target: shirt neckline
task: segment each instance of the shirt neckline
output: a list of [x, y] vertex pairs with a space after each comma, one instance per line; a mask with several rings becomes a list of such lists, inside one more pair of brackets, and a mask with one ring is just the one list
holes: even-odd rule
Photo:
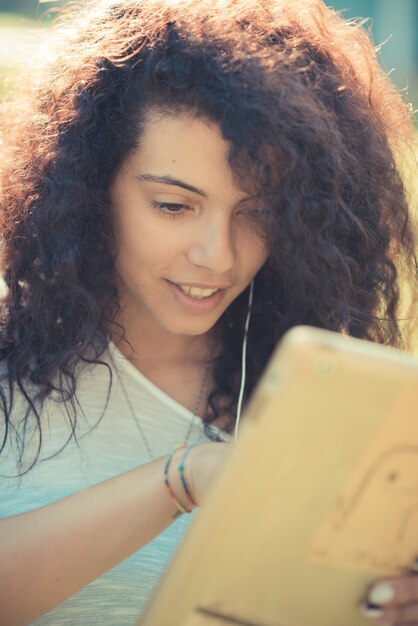
[[[120, 351], [112, 341], [110, 341], [108, 347], [110, 354], [119, 370], [119, 371], [123, 371], [132, 378], [139, 382], [158, 399], [162, 401], [167, 405], [181, 413], [184, 417], [191, 418], [193, 414], [193, 412], [162, 390], [131, 363], [127, 357]], [[197, 413], [196, 418], [202, 419]]]
[[[161, 389], [134, 366], [129, 360], [116, 346], [113, 341], [109, 341], [108, 348], [110, 355], [120, 372], [125, 372], [127, 375], [141, 383], [149, 392], [165, 404], [179, 413], [185, 418], [190, 419], [193, 417], [193, 412], [177, 401]], [[210, 424], [209, 427], [215, 433], [224, 441], [230, 441], [231, 436], [217, 426]], [[203, 419], [196, 413], [195, 417], [203, 425]]]

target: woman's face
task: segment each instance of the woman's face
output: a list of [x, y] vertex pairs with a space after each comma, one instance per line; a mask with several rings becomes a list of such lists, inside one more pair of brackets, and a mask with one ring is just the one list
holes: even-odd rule
[[265, 244], [254, 228], [255, 204], [235, 185], [227, 161], [228, 146], [216, 125], [187, 115], [162, 115], [150, 117], [138, 148], [126, 159], [111, 187], [111, 198], [115, 217], [117, 244], [116, 268], [122, 309], [132, 319], [139, 321], [152, 332], [166, 332], [191, 336], [203, 334], [210, 330], [232, 302], [249, 284], [268, 257]]

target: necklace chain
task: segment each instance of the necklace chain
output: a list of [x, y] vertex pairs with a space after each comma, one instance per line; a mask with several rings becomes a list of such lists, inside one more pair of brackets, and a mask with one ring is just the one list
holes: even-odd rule
[[[109, 352], [113, 367], [115, 371], [128, 407], [140, 434], [148, 454], [151, 460], [155, 460], [156, 457], [152, 451], [140, 421], [137, 415], [130, 398], [124, 383], [119, 369], [116, 365], [111, 353]], [[186, 434], [184, 443], [187, 444], [191, 434], [195, 419], [199, 410], [208, 379], [210, 369], [211, 357], [207, 361], [196, 401], [193, 410], [188, 429]]]

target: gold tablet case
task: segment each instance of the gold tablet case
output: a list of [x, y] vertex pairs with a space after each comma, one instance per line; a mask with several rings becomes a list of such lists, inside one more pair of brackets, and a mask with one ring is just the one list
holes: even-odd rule
[[418, 554], [418, 359], [396, 350], [314, 328], [298, 327], [289, 332], [276, 350], [244, 416], [237, 443], [207, 499], [169, 567], [140, 624], [144, 626], [363, 626], [367, 623], [357, 609], [366, 585], [378, 576], [397, 573], [407, 568]]

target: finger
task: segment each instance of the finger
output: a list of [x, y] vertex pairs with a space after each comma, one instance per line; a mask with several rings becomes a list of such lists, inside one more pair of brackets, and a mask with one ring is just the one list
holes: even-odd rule
[[366, 603], [380, 607], [388, 607], [411, 604], [418, 603], [418, 576], [415, 574], [407, 574], [409, 575], [400, 576], [396, 578], [381, 580], [372, 584], [367, 591], [366, 596]]
[[364, 616], [372, 622], [382, 624], [404, 626], [413, 626], [414, 624], [418, 624], [418, 603], [385, 608], [374, 605], [366, 605], [362, 607], [362, 612]]

